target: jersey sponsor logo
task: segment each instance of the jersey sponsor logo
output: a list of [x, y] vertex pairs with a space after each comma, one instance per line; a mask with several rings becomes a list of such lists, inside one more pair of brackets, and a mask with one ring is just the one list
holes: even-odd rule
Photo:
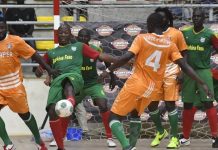
[[114, 48], [122, 50], [127, 48], [129, 43], [127, 43], [129, 42], [123, 39], [118, 39], [110, 43], [112, 44]]
[[54, 65], [56, 62], [68, 60], [72, 60], [73, 58], [73, 56], [71, 55], [65, 55], [63, 56], [59, 56], [53, 59], [52, 60]]
[[188, 50], [199, 51], [204, 51], [204, 47], [202, 47], [198, 45], [188, 45]]
[[110, 36], [114, 31], [115, 30], [111, 27], [107, 25], [103, 25], [98, 28], [96, 30], [100, 36]]
[[3, 58], [8, 57], [12, 57], [13, 55], [13, 53], [9, 51], [4, 51], [6, 52], [0, 52], [0, 57]]
[[77, 47], [73, 47], [72, 45], [71, 50], [75, 52], [77, 49]]
[[93, 70], [93, 67], [91, 66], [84, 66], [80, 69], [83, 71], [86, 71]]
[[206, 39], [203, 37], [201, 37], [200, 40], [201, 43], [204, 43]]
[[[160, 47], [164, 48], [165, 47], [169, 47], [170, 45], [171, 40], [170, 42], [169, 38], [163, 37], [165, 38], [158, 38], [152, 35], [148, 35], [144, 37], [143, 37], [145, 41], [149, 44], [157, 47]], [[155, 44], [158, 43], [160, 44]]]
[[130, 25], [125, 28], [124, 27], [124, 32], [125, 30], [127, 34], [131, 36], [135, 36], [139, 34], [141, 31], [142, 29], [138, 26], [133, 24], [131, 25]]
[[78, 25], [74, 25], [76, 26], [72, 26], [71, 29], [71, 34], [75, 36], [78, 36], [78, 32], [82, 29], [84, 28]]

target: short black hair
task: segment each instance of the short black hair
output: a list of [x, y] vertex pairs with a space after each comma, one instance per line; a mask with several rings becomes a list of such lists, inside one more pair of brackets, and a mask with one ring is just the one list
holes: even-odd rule
[[87, 29], [88, 28], [84, 28], [80, 30], [79, 29], [78, 35], [86, 33], [84, 34], [91, 36], [92, 33], [91, 30]]
[[193, 7], [193, 12], [198, 11], [200, 11], [202, 16], [205, 17], [205, 8], [199, 7], [195, 7], [194, 9]]
[[162, 28], [163, 26], [163, 16], [158, 13], [155, 12], [155, 13], [150, 14], [147, 19], [147, 23], [153, 26], [153, 27], [157, 27]]
[[155, 9], [155, 12], [161, 12], [165, 13], [166, 16], [169, 21], [169, 26], [172, 27], [173, 27], [173, 15], [171, 11], [170, 11], [168, 7], [159, 7]]

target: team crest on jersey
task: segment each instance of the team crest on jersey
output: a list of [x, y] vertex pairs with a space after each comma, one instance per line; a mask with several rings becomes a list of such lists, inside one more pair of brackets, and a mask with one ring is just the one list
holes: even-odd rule
[[12, 44], [10, 43], [9, 44], [8, 42], [7, 47], [9, 50], [12, 48]]
[[203, 37], [201, 37], [200, 40], [201, 43], [204, 43], [205, 42], [205, 38]]
[[77, 49], [76, 47], [71, 47], [71, 50], [75, 52]]

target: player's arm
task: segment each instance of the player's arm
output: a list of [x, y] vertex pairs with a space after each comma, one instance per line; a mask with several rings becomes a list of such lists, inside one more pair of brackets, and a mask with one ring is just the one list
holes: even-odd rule
[[181, 68], [184, 73], [185, 73], [191, 78], [201, 85], [202, 87], [209, 97], [213, 98], [213, 94], [212, 93], [205, 82], [202, 80], [200, 78], [192, 68], [187, 62], [184, 58], [179, 58], [181, 59], [177, 59], [176, 61], [173, 61], [178, 64]]
[[138, 35], [134, 40], [132, 43], [131, 47], [129, 49], [125, 54], [118, 58], [118, 60], [112, 65], [108, 68], [109, 70], [107, 71], [111, 71], [111, 72], [117, 68], [122, 66], [127, 63], [137, 55], [142, 48], [140, 47], [142, 47], [142, 43], [143, 39], [142, 36]]
[[[39, 78], [44, 74], [45, 70], [42, 66], [38, 66], [35, 72], [35, 75]], [[45, 53], [43, 57], [44, 61], [49, 65], [51, 66], [51, 63], [49, 62], [51, 62], [49, 58], [47, 53]]]
[[213, 47], [216, 51], [218, 54], [218, 35], [216, 35], [214, 34], [211, 39], [211, 44], [212, 42]]
[[102, 53], [99, 52], [93, 49], [87, 45], [85, 44], [83, 44], [83, 50], [82, 52], [85, 57], [91, 58], [95, 60], [98, 59], [105, 62], [113, 63], [118, 60], [115, 58], [117, 57], [114, 57], [108, 54]]
[[47, 71], [49, 75], [59, 76], [57, 75], [59, 75], [59, 71], [51, 68], [49, 64], [45, 61], [44, 60], [36, 51], [32, 56], [31, 58], [36, 61], [36, 62], [40, 64], [41, 67]]

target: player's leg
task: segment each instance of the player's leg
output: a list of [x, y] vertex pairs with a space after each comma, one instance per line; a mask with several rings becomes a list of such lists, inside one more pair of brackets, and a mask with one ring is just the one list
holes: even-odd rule
[[175, 103], [179, 98], [179, 86], [176, 79], [177, 75], [178, 74], [172, 74], [164, 78], [164, 86], [163, 84], [164, 92], [164, 98], [166, 109], [168, 112], [168, 116], [171, 129], [170, 132], [171, 136], [168, 146], [167, 144], [167, 148], [171, 149], [175, 149], [179, 147], [178, 130], [178, 114], [177, 109]]
[[199, 100], [199, 95], [196, 94], [197, 88], [196, 82], [191, 79], [191, 78], [184, 74], [184, 79], [182, 85], [182, 100], [184, 104], [184, 109], [182, 113], [182, 136], [180, 140], [180, 144], [183, 145], [189, 145], [190, 143], [190, 134], [192, 126], [194, 119], [194, 115], [197, 109], [194, 107], [193, 102], [198, 102]]
[[[8, 105], [10, 109], [14, 112], [18, 113], [18, 114], [25, 123], [32, 133], [35, 139], [35, 141], [39, 150], [47, 150], [47, 149], [44, 143], [41, 139], [39, 132], [38, 126], [36, 122], [36, 120], [33, 114], [30, 113], [29, 110], [26, 93], [23, 85], [20, 85], [17, 90], [20, 93], [11, 93], [11, 95], [7, 97], [6, 95], [6, 97], [8, 101]], [[23, 92], [20, 92], [21, 91]]]
[[[5, 124], [2, 118], [1, 117], [0, 115], [0, 136], [4, 143], [4, 148], [6, 148], [6, 146], [10, 147], [12, 150], [12, 146], [13, 148], [14, 146], [11, 140], [8, 135], [7, 131], [6, 130]], [[5, 105], [0, 105], [0, 111], [4, 106]]]
[[161, 140], [165, 138], [167, 135], [168, 137], [168, 132], [164, 129], [161, 123], [160, 113], [158, 107], [159, 101], [153, 101], [149, 104], [148, 109], [150, 113], [149, 113], [153, 122], [154, 122], [157, 132], [157, 133], [154, 139], [151, 143], [150, 145], [153, 147], [158, 146], [160, 144]]
[[178, 130], [178, 113], [177, 109], [175, 105], [175, 101], [165, 101], [167, 112], [168, 110], [168, 116], [171, 128], [171, 138], [169, 144], [167, 146], [168, 149], [174, 149], [178, 148], [180, 144], [179, 145]]
[[131, 146], [135, 147], [140, 134], [141, 128], [141, 121], [140, 116], [137, 110], [133, 110], [130, 114], [130, 121], [129, 136], [129, 141]]
[[107, 143], [108, 147], [116, 147], [116, 145], [112, 138], [112, 132], [109, 126], [109, 121], [108, 123], [109, 117], [110, 112], [107, 106], [107, 101], [105, 93], [104, 93], [102, 84], [96, 84], [90, 87], [85, 89], [85, 91], [86, 95], [90, 95], [93, 100], [95, 105], [99, 107], [100, 112], [103, 124], [105, 128], [105, 131], [107, 139]]
[[[208, 119], [211, 131], [211, 135], [214, 140], [213, 144], [212, 145], [213, 148], [218, 148], [218, 133], [217, 126], [218, 122], [217, 117], [217, 111], [213, 104], [213, 99], [207, 98], [207, 95], [202, 88], [203, 87], [198, 86], [199, 96], [200, 94], [200, 99], [203, 104], [205, 109], [206, 109], [206, 112]], [[213, 81], [212, 77], [211, 72], [209, 69], [199, 70], [199, 75], [207, 84], [211, 91], [213, 91]]]
[[[82, 134], [84, 139], [90, 139], [89, 132], [88, 134], [89, 130], [87, 120], [87, 116], [86, 118], [87, 113], [84, 106], [83, 102], [82, 102], [78, 104], [77, 103], [75, 110], [75, 114], [78, 121], [79, 125], [82, 129], [83, 134], [82, 132]], [[77, 100], [77, 97], [76, 98]]]
[[111, 109], [111, 113], [109, 119], [110, 128], [111, 128], [113, 135], [117, 138], [121, 145], [123, 149], [124, 150], [130, 150], [134, 149], [134, 147], [130, 145], [129, 141], [126, 137], [123, 126], [121, 122], [121, 118], [125, 116], [130, 112], [132, 112], [136, 107], [137, 101], [138, 96], [127, 91], [126, 90], [124, 86], [120, 92], [114, 102]]

